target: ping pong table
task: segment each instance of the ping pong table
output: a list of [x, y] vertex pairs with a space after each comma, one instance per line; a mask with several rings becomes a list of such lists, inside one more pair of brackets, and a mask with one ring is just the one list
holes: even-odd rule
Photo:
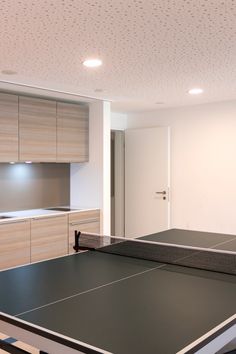
[[[113, 238], [90, 235], [91, 239], [99, 243], [92, 250], [2, 271], [0, 273], [0, 331], [20, 339], [39, 348], [44, 353], [103, 353], [132, 354], [215, 353], [226, 344], [236, 337], [236, 258], [235, 254], [236, 236], [174, 229], [128, 241], [120, 238]], [[212, 255], [220, 257], [212, 261], [223, 266], [222, 272], [213, 271], [211, 263], [205, 267], [205, 259]], [[192, 266], [191, 257], [201, 258], [202, 253], [204, 261], [196, 267]], [[136, 252], [144, 252], [144, 257], [137, 257]], [[169, 253], [174, 253], [174, 260], [169, 261]], [[135, 248], [128, 254], [127, 247]], [[89, 239], [89, 235], [84, 234], [84, 239]], [[222, 262], [222, 249], [224, 258]]]

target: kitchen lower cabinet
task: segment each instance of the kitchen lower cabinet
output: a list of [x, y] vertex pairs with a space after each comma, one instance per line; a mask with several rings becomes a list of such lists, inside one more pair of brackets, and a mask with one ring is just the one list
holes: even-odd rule
[[73, 247], [75, 243], [75, 231], [79, 231], [84, 232], [100, 234], [100, 210], [87, 210], [89, 211], [85, 211], [76, 213], [70, 213], [69, 216], [69, 253], [73, 253], [75, 252], [73, 248]]
[[0, 269], [3, 269], [17, 266], [25, 264], [30, 262], [30, 220], [22, 220], [18, 221], [12, 221], [2, 222], [0, 225]]
[[68, 253], [68, 215], [61, 215], [59, 216], [55, 216], [35, 218], [31, 219], [31, 262], [35, 262], [38, 261], [57, 257], [65, 255]]

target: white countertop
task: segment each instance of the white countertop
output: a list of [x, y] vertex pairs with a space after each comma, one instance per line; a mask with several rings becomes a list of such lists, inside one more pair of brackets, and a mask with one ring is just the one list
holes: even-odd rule
[[30, 210], [15, 211], [11, 212], [1, 213], [0, 216], [3, 215], [13, 217], [31, 217], [45, 215], [56, 214], [59, 212], [57, 211], [48, 210], [42, 209], [28, 209]]
[[8, 216], [11, 218], [1, 219], [0, 218], [0, 222], [8, 222], [16, 218], [23, 218], [40, 217], [53, 215], [58, 214], [65, 214], [77, 212], [91, 210], [95, 210], [99, 208], [84, 208], [73, 206], [58, 206], [61, 207], [68, 207], [74, 210], [66, 211], [60, 211], [44, 209], [32, 209], [16, 211], [6, 212], [2, 212], [1, 211], [0, 216]]

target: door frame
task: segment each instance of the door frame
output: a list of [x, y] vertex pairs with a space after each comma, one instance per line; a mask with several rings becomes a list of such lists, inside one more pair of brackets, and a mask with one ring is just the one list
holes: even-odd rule
[[110, 233], [116, 236], [125, 236], [125, 144], [125, 130], [111, 130], [111, 193], [111, 216], [113, 233]]

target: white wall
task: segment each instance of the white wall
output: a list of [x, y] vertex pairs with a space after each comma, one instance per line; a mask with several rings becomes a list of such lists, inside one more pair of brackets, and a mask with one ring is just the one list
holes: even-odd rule
[[171, 126], [171, 196], [172, 206], [171, 219], [172, 227], [236, 234], [236, 101], [215, 103], [175, 109], [162, 109], [157, 111], [138, 114], [128, 115], [127, 128], [163, 125]]
[[90, 207], [101, 208], [101, 233], [108, 235], [110, 234], [110, 103], [101, 101], [90, 104], [89, 137], [89, 163], [71, 164], [71, 205], [75, 205], [82, 208]]
[[111, 115], [111, 129], [114, 130], [125, 130], [127, 127], [127, 114], [112, 112]]

